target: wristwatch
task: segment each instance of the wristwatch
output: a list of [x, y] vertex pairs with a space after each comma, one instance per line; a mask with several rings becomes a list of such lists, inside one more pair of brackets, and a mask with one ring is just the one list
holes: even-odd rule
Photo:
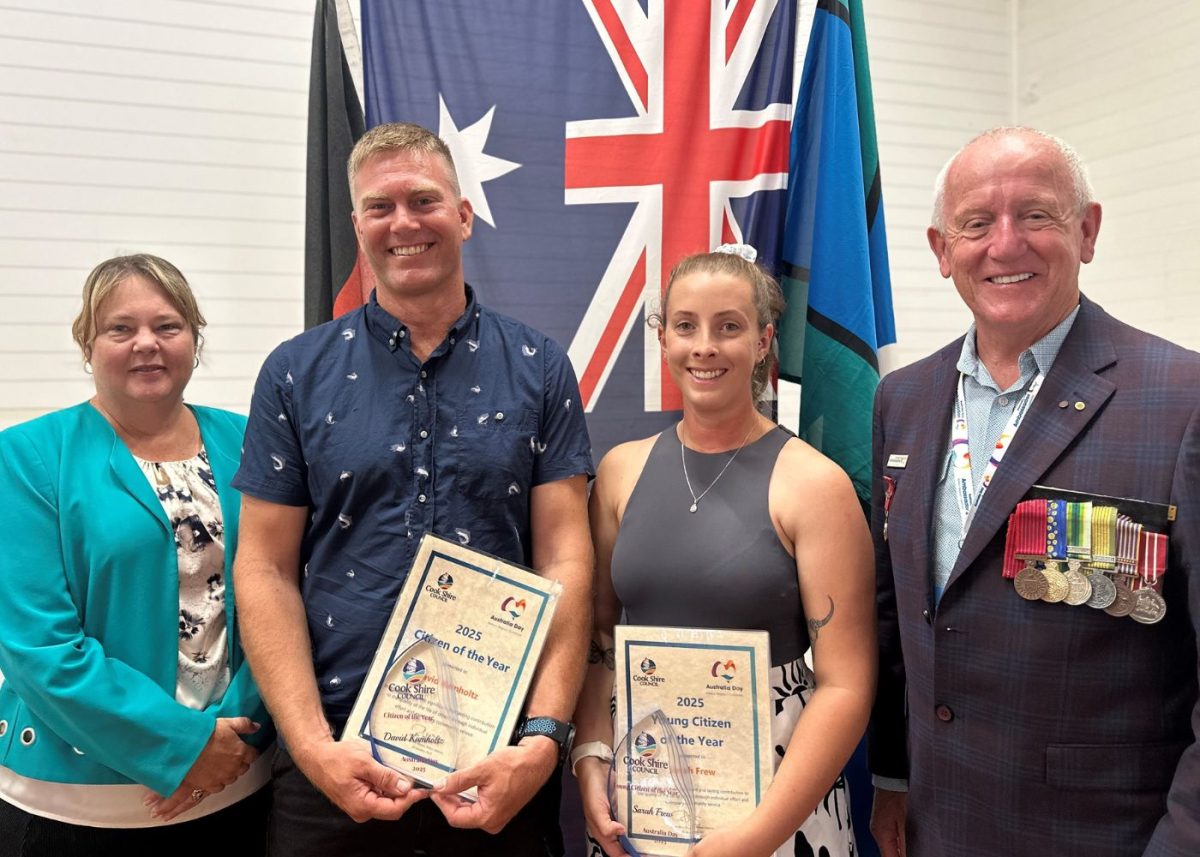
[[575, 734], [574, 723], [561, 721], [554, 718], [542, 716], [521, 718], [514, 736], [517, 741], [527, 736], [545, 736], [556, 742], [559, 747], [558, 762], [560, 766], [568, 756], [572, 748]]

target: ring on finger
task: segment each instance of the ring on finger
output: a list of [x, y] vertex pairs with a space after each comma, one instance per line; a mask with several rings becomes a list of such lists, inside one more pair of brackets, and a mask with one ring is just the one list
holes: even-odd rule
[[190, 798], [193, 803], [199, 803], [208, 795], [204, 790], [196, 787], [190, 794]]

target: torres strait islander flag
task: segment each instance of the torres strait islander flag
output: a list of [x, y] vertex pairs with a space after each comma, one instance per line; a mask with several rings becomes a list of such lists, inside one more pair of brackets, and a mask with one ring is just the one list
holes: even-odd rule
[[[645, 321], [657, 306], [671, 266], [682, 256], [734, 240], [753, 244], [763, 264], [775, 269], [782, 241], [797, 50], [798, 0], [414, 0], [363, 0], [362, 12], [365, 127], [392, 121], [418, 122], [442, 135], [454, 154], [463, 192], [477, 213], [473, 237], [464, 246], [466, 278], [487, 305], [537, 327], [564, 345], [575, 367], [597, 454], [624, 440], [652, 434], [675, 420], [680, 398], [661, 360], [655, 332]], [[329, 305], [335, 315], [362, 302], [372, 278], [351, 250], [336, 264], [310, 268], [307, 306]], [[320, 83], [314, 60], [314, 92], [344, 94], [345, 62], [325, 52]], [[336, 3], [320, 0], [318, 41], [339, 27], [320, 20]], [[309, 136], [321, 140], [346, 139], [346, 134], [319, 130]], [[319, 121], [342, 123], [339, 108], [316, 116]], [[310, 224], [310, 239], [321, 240], [333, 230]], [[335, 183], [332, 152], [328, 168], [314, 180]]]

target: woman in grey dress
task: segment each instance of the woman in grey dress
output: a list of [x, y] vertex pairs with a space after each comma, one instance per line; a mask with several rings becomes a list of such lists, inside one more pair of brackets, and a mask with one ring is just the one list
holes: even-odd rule
[[[670, 374], [682, 392], [683, 418], [672, 430], [613, 448], [600, 465], [589, 505], [597, 569], [592, 651], [585, 686], [575, 716], [579, 734], [572, 764], [579, 781], [593, 854], [621, 855], [620, 825], [611, 818], [607, 794], [608, 764], [614, 739], [611, 712], [613, 627], [619, 622], [647, 625], [765, 629], [770, 632], [775, 777], [756, 810], [738, 824], [711, 831], [689, 853], [695, 857], [855, 853], [844, 784], [839, 774], [866, 726], [874, 685], [875, 656], [872, 560], [867, 525], [848, 478], [836, 465], [759, 413], [756, 403], [771, 373], [774, 325], [784, 305], [777, 283], [753, 263], [753, 248], [728, 244], [717, 252], [687, 257], [674, 268], [657, 322], [660, 343]], [[813, 669], [803, 659], [811, 644]]]

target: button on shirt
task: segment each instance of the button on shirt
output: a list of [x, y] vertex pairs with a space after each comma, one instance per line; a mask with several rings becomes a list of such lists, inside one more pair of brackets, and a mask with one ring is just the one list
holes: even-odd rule
[[[1039, 371], [1044, 375], [1048, 374], [1078, 313], [1077, 308], [1041, 339], [1020, 355], [1018, 365], [1021, 377], [1007, 390], [1001, 390], [977, 355], [975, 329], [973, 324], [965, 337], [957, 368], [965, 376], [964, 393], [973, 486], [978, 490], [991, 453], [1014, 409], [1028, 390]], [[945, 457], [935, 497], [933, 590], [935, 603], [939, 602], [959, 553], [962, 534], [962, 519], [954, 488], [953, 465], [948, 426]], [[1002, 461], [997, 474], [1001, 474], [1005, 465]]]
[[423, 533], [430, 532], [514, 562], [531, 564], [530, 490], [537, 485], [593, 472], [591, 451], [574, 372], [564, 352], [554, 341], [523, 324], [479, 306], [468, 285], [466, 310], [423, 364], [412, 354], [407, 328], [380, 307], [374, 294], [365, 306], [283, 343], [266, 359], [256, 385], [236, 488], [249, 495], [278, 504], [309, 507], [310, 516], [301, 547], [303, 593], [317, 679], [327, 717], [338, 726], [347, 717]]

